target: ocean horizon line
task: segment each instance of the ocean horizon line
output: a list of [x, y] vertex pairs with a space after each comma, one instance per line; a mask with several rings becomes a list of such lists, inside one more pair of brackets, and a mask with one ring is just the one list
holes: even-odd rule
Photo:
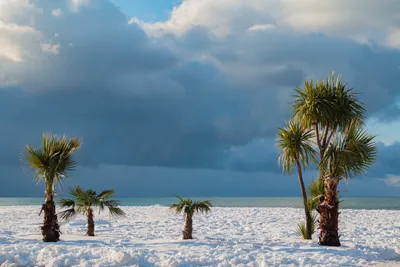
[[[301, 197], [191, 197], [192, 199], [197, 200], [208, 199], [212, 201], [214, 207], [237, 207], [258, 208], [262, 207], [269, 208], [277, 207], [281, 208], [285, 207], [290, 208], [302, 208], [303, 203]], [[376, 209], [393, 210], [400, 210], [400, 197], [342, 197], [340, 205], [342, 209], [368, 209], [372, 210]], [[176, 202], [176, 197], [116, 197], [115, 199], [119, 200], [121, 206], [168, 206]], [[44, 198], [42, 197], [0, 197], [0, 206], [25, 206], [42, 205]], [[55, 198], [56, 204], [61, 197]]]

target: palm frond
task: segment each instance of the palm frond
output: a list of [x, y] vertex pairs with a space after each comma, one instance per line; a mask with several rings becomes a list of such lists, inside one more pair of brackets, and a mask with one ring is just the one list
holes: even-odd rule
[[197, 201], [193, 203], [194, 209], [196, 212], [203, 213], [207, 213], [211, 211], [212, 203], [210, 200], [206, 200], [204, 201], [200, 201], [202, 202]]
[[108, 208], [111, 216], [118, 217], [122, 217], [127, 215], [125, 213], [121, 208], [117, 207], [112, 206], [108, 207]]
[[375, 136], [369, 134], [363, 129], [361, 124], [355, 122], [349, 124], [346, 129], [345, 132], [337, 136], [336, 140], [330, 145], [326, 151], [320, 164], [326, 171], [326, 175], [332, 178], [340, 179], [342, 178], [347, 179], [357, 175], [361, 175], [376, 161], [377, 149], [374, 140]]
[[294, 101], [291, 103], [293, 107], [294, 117], [302, 123], [303, 128], [310, 129], [312, 125], [318, 123], [322, 125], [326, 125], [329, 119], [329, 113], [331, 109], [331, 103], [329, 97], [329, 91], [324, 85], [324, 81], [313, 82], [315, 81], [305, 81], [302, 89], [298, 87], [294, 90], [296, 92]]
[[318, 178], [319, 179], [315, 179], [311, 184], [308, 189], [308, 192], [311, 198], [314, 198], [319, 196], [325, 193], [325, 186], [323, 180]]
[[59, 201], [61, 208], [70, 207], [74, 207], [75, 205], [75, 201], [73, 199], [61, 198]]
[[178, 202], [180, 203], [170, 205], [169, 209], [174, 211], [179, 214], [180, 213], [182, 212], [185, 207], [185, 204], [182, 202]]
[[187, 214], [192, 215], [196, 212], [203, 213], [207, 213], [211, 211], [212, 203], [210, 200], [200, 201], [195, 201], [195, 202], [191, 199], [184, 199], [178, 196], [177, 196], [180, 201], [178, 203], [170, 205], [170, 210], [174, 210], [177, 214], [184, 212], [184, 214]]
[[103, 205], [107, 207], [115, 207], [120, 205], [120, 201], [119, 200], [115, 200], [110, 199], [102, 201]]
[[68, 209], [59, 213], [60, 219], [63, 220], [68, 220], [75, 216], [76, 214], [76, 210], [73, 208], [69, 208], [71, 209]]
[[[303, 239], [307, 239], [307, 231], [306, 222], [301, 222], [297, 224], [297, 228], [296, 231]], [[315, 232], [315, 226], [317, 222], [317, 216], [316, 214], [312, 214], [311, 234], [312, 236]]]
[[280, 151], [278, 158], [278, 164], [281, 166], [284, 173], [290, 174], [297, 161], [298, 161], [302, 164], [303, 168], [308, 166], [310, 163], [310, 161], [316, 161], [316, 152], [313, 147], [313, 141], [314, 135], [311, 130], [305, 130], [299, 122], [291, 118], [286, 124], [286, 128], [279, 128], [278, 133], [277, 145]]
[[[341, 81], [341, 74], [336, 77], [333, 72], [331, 76], [325, 80], [315, 81], [305, 81], [302, 89], [298, 87], [295, 90], [294, 101], [291, 103], [293, 107], [294, 117], [299, 120], [305, 129], [309, 129], [313, 127], [315, 131], [327, 128], [332, 131], [336, 130], [343, 131], [352, 121], [356, 121], [361, 124], [363, 123], [365, 110], [362, 103], [352, 88], [348, 88], [346, 84]], [[326, 135], [320, 137], [326, 139]]]
[[39, 180], [45, 179], [44, 178], [48, 167], [46, 163], [46, 159], [42, 149], [37, 149], [35, 150], [28, 145], [26, 147], [26, 152], [24, 157], [25, 159], [26, 164], [33, 170], [35, 178]]
[[112, 196], [115, 192], [116, 191], [109, 189], [111, 190], [105, 190], [98, 195], [97, 198], [102, 199], [108, 198]]
[[182, 197], [178, 195], [174, 195], [182, 202], [184, 201]]
[[43, 133], [42, 138], [42, 147], [38, 149], [34, 149], [28, 145], [26, 147], [26, 151], [24, 156], [25, 162], [30, 168], [34, 170], [34, 173], [38, 180], [45, 180], [47, 190], [53, 190], [53, 188], [56, 183], [60, 185], [63, 178], [68, 176], [68, 172], [74, 169], [76, 165], [72, 158], [72, 153], [80, 147], [80, 139], [74, 137], [70, 139], [64, 136], [60, 137], [51, 134]]

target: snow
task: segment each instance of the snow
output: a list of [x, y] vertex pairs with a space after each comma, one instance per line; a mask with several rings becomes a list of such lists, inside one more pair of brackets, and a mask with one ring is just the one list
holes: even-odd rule
[[55, 243], [42, 243], [39, 228], [42, 219], [38, 215], [40, 206], [15, 206], [13, 207], [0, 207], [0, 266], [156, 266], [367, 266], [400, 266], [400, 211], [378, 210], [342, 210], [340, 228], [342, 247], [322, 247], [317, 244], [317, 234], [312, 241], [302, 240], [295, 231], [297, 223], [303, 218], [302, 210], [291, 208], [213, 208], [209, 215], [198, 215], [194, 217], [194, 240], [184, 241], [180, 239], [184, 221], [182, 216], [169, 212], [168, 208], [159, 206], [137, 207], [123, 207], [128, 217], [115, 219], [109, 217], [107, 213], [96, 215], [96, 237], [85, 237], [86, 225], [85, 217], [81, 216], [70, 222], [61, 222], [62, 241]]

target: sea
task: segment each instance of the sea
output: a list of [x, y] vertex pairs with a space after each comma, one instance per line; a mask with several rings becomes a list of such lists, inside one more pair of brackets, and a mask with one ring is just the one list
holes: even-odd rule
[[[214, 207], [285, 207], [302, 208], [302, 199], [297, 197], [193, 197], [192, 200], [211, 200]], [[396, 210], [400, 210], [400, 197], [386, 198], [356, 197], [341, 197], [340, 209], [373, 209]], [[151, 206], [153, 205], [168, 206], [178, 201], [175, 197], [153, 198], [144, 198], [120, 197], [122, 198], [115, 198], [121, 201], [121, 206]], [[45, 198], [34, 198], [4, 197], [0, 197], [0, 206], [14, 206], [41, 205]]]

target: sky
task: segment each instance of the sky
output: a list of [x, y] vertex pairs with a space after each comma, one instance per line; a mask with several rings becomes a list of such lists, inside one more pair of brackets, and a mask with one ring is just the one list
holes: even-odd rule
[[[0, 7], [0, 196], [43, 196], [44, 184], [37, 183], [23, 161], [25, 145], [40, 147], [42, 132], [82, 137], [83, 146], [76, 154], [78, 166], [62, 184], [62, 196], [72, 184], [99, 190], [114, 188], [118, 196], [156, 197], [177, 194], [188, 196], [301, 196], [296, 175], [284, 176], [277, 164], [276, 132], [291, 115], [290, 103], [295, 86], [301, 86], [304, 80], [326, 78], [333, 71], [343, 74], [343, 80], [358, 93], [367, 110], [367, 130], [377, 135], [378, 157], [375, 165], [364, 175], [342, 184], [343, 194], [350, 196], [400, 196], [400, 113], [398, 79], [400, 72], [400, 36], [399, 1], [387, 0], [384, 6], [373, 0], [336, 1], [296, 0], [153, 0], [70, 0], [50, 1], [2, 0]], [[311, 168], [304, 173], [307, 183], [316, 178], [317, 172]]]

